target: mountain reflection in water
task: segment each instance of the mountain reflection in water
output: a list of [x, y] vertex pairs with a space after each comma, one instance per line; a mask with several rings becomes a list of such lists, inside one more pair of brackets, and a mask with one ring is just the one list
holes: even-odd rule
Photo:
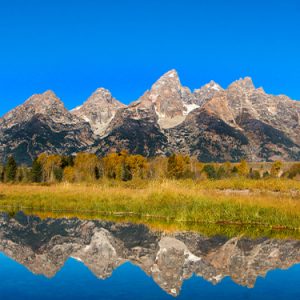
[[[206, 237], [200, 234], [192, 232], [165, 232], [151, 231], [147, 226], [128, 223], [117, 223], [95, 220], [63, 219], [44, 219], [19, 213], [12, 217], [3, 212], [0, 216], [0, 251], [4, 254], [0, 258], [1, 277], [3, 268], [7, 268], [5, 272], [10, 273], [11, 269], [16, 267], [14, 261], [24, 266], [34, 274], [44, 276], [53, 280], [71, 270], [69, 277], [75, 276], [76, 272], [82, 274], [72, 283], [76, 286], [85, 281], [86, 271], [83, 264], [98, 278], [114, 281], [119, 278], [120, 282], [111, 287], [111, 296], [106, 295], [104, 299], [133, 299], [133, 294], [112, 295], [117, 292], [116, 288], [126, 276], [126, 287], [130, 290], [130, 277], [132, 276], [131, 290], [135, 289], [136, 297], [143, 300], [143, 293], [153, 297], [178, 296], [185, 280], [185, 287], [192, 285], [189, 289], [196, 295], [205, 293], [201, 288], [207, 292], [213, 288], [221, 287], [217, 290], [221, 293], [213, 297], [221, 297], [230, 286], [235, 292], [237, 299], [259, 299], [248, 289], [242, 288], [240, 298], [237, 290], [243, 286], [255, 290], [258, 277], [265, 277], [268, 272], [277, 269], [292, 269], [281, 273], [283, 277], [278, 277], [274, 271], [276, 282], [265, 279], [264, 289], [269, 291], [269, 298], [265, 294], [262, 299], [279, 299], [281, 290], [276, 291], [279, 287], [279, 282], [297, 285], [293, 289], [289, 288], [288, 299], [300, 299], [300, 293], [297, 287], [300, 282], [300, 266], [293, 266], [300, 262], [300, 241], [260, 238], [255, 240], [242, 237], [238, 237], [229, 239], [225, 237]], [[6, 279], [0, 278], [0, 293], [8, 299], [19, 299], [13, 295], [18, 286], [17, 281], [11, 282]], [[143, 289], [153, 285], [153, 281], [166, 292], [163, 296], [154, 288], [138, 291], [139, 281], [143, 281]], [[91, 297], [92, 288], [84, 286], [88, 293]], [[46, 280], [39, 276], [34, 276], [39, 280]], [[102, 286], [101, 292], [103, 297], [104, 290]], [[75, 295], [71, 295], [73, 299], [77, 299]], [[8, 290], [11, 283], [12, 291]], [[150, 276], [153, 280], [149, 284]], [[16, 271], [14, 276], [19, 276]], [[270, 288], [274, 289], [273, 295]], [[40, 284], [46, 284], [47, 280]], [[143, 272], [148, 275], [144, 277]]]

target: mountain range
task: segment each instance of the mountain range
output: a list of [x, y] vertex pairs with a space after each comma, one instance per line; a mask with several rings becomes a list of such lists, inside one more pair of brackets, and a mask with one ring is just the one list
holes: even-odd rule
[[300, 159], [300, 103], [283, 95], [276, 96], [268, 94], [261, 88], [256, 88], [249, 77], [235, 81], [225, 89], [213, 81], [193, 91], [182, 85], [176, 70], [171, 70], [158, 79], [138, 100], [126, 106], [114, 98], [108, 90], [99, 88], [80, 106], [68, 112], [60, 99], [51, 91], [33, 95], [21, 105], [12, 110], [0, 118], [0, 161], [4, 162], [9, 155], [13, 155], [19, 163], [29, 163], [39, 154], [43, 152], [70, 155], [83, 151], [104, 155], [112, 151], [120, 151], [124, 149], [134, 154], [141, 154], [148, 157], [159, 155], [167, 155], [175, 152], [197, 157], [200, 161], [237, 161], [243, 159], [250, 161], [272, 161], [277, 160], [292, 161]]
[[69, 258], [73, 258], [87, 266], [96, 277], [103, 279], [109, 278], [115, 269], [126, 262], [130, 262], [139, 267], [169, 294], [175, 296], [179, 295], [183, 282], [195, 275], [201, 277], [214, 284], [218, 284], [226, 277], [230, 277], [236, 284], [253, 288], [258, 277], [265, 277], [269, 271], [277, 269], [287, 269], [300, 262], [300, 241], [294, 240], [266, 239], [268, 238], [251, 239], [244, 237], [227, 238], [223, 236], [207, 237], [195, 232], [164, 232], [151, 230], [143, 224], [119, 223], [97, 220], [80, 220], [76, 218], [69, 219], [65, 218], [55, 219], [49, 218], [43, 219], [33, 216], [28, 216], [20, 212], [13, 217], [5, 213], [0, 213], [0, 251], [26, 267], [35, 274], [41, 274], [49, 278], [54, 277]]

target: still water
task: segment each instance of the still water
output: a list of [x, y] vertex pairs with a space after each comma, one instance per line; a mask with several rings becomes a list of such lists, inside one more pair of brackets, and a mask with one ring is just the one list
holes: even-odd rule
[[257, 239], [250, 239], [243, 237], [228, 238], [220, 236], [209, 237], [193, 232], [164, 232], [152, 230], [143, 225], [102, 221], [71, 219], [44, 219], [19, 213], [12, 217], [2, 212], [0, 219], [0, 299], [175, 299], [264, 299], [300, 299], [300, 242], [295, 240], [285, 240], [261, 238]]

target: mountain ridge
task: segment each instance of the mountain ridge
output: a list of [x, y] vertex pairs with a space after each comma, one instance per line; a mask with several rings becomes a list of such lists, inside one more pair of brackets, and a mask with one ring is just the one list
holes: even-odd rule
[[80, 151], [86, 151], [104, 155], [111, 151], [119, 151], [125, 149], [132, 153], [148, 156], [163, 155], [174, 152], [181, 152], [204, 161], [235, 161], [244, 158], [251, 161], [300, 160], [300, 103], [283, 95], [276, 96], [268, 94], [261, 87], [256, 89], [250, 77], [241, 78], [233, 82], [225, 90], [213, 80], [199, 88], [192, 91], [181, 84], [177, 71], [173, 69], [164, 74], [138, 99], [127, 106], [113, 97], [109, 90], [100, 87], [81, 105], [69, 111], [53, 91], [49, 90], [41, 94], [34, 94], [23, 103], [0, 118], [0, 160], [5, 161], [8, 155], [15, 155], [18, 161], [28, 163], [41, 152], [47, 152], [72, 155]]

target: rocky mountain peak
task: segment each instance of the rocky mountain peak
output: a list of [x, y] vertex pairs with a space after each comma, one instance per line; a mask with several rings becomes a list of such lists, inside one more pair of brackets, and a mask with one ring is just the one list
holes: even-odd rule
[[166, 73], [161, 76], [159, 80], [167, 79], [170, 80], [179, 81], [179, 76], [176, 70], [174, 69], [167, 71]]
[[71, 113], [84, 120], [90, 124], [92, 129], [96, 135], [103, 135], [110, 122], [113, 118], [118, 109], [125, 107], [125, 105], [120, 102], [114, 98], [113, 98], [111, 93], [106, 89], [102, 88], [98, 88], [82, 105], [72, 110]]
[[191, 92], [188, 88], [182, 87], [179, 77], [176, 70], [170, 70], [158, 79], [152, 86], [150, 91], [148, 91], [139, 99], [140, 107], [148, 108], [152, 107], [155, 111], [158, 117], [158, 122], [161, 128], [168, 128], [173, 127], [180, 123], [185, 119], [186, 111], [185, 103], [189, 103], [189, 97], [191, 96]]
[[224, 91], [222, 87], [218, 84], [212, 80], [209, 83], [203, 86], [199, 89], [195, 89], [193, 93], [195, 97], [194, 103], [198, 105], [199, 106], [201, 106], [214, 97], [216, 93], [223, 91]]
[[111, 103], [115, 100], [112, 96], [112, 95], [109, 90], [108, 90], [104, 88], [98, 88], [88, 99], [86, 102], [100, 103], [102, 104], [107, 103]]
[[0, 120], [0, 161], [5, 161], [7, 152], [13, 154], [17, 161], [30, 164], [34, 157], [43, 152], [65, 154], [70, 154], [74, 153], [74, 148], [77, 151], [83, 150], [94, 142], [92, 132], [90, 126], [67, 110], [61, 100], [57, 97], [53, 91], [47, 91], [41, 94], [35, 94], [25, 101], [25, 102], [9, 112]]
[[177, 71], [173, 69], [169, 71], [159, 78], [153, 85], [151, 89], [152, 91], [159, 90], [163, 89], [167, 87], [175, 89], [179, 89], [181, 88], [181, 84]]
[[203, 86], [199, 89], [196, 89], [195, 88], [194, 93], [197, 94], [205, 92], [212, 91], [218, 92], [219, 91], [223, 91], [223, 89], [220, 85], [215, 82], [216, 81], [211, 80], [211, 81]]
[[255, 86], [254, 85], [251, 77], [244, 77], [246, 78], [241, 78], [238, 80], [232, 83], [228, 88], [228, 89], [233, 88], [240, 88], [244, 90], [255, 90]]
[[208, 89], [212, 89], [218, 91], [223, 90], [223, 89], [220, 85], [215, 82], [215, 81], [212, 80], [207, 84], [204, 86]]
[[57, 96], [54, 91], [50, 90], [47, 90], [43, 93], [41, 94], [44, 95], [46, 97], [57, 98]]
[[26, 100], [24, 104], [37, 104], [39, 101], [44, 102], [46, 103], [44, 104], [58, 103], [62, 103], [62, 102], [55, 93], [51, 90], [48, 90], [40, 94], [35, 94], [30, 97]]
[[73, 153], [85, 150], [104, 155], [113, 149], [117, 150], [126, 149], [131, 153], [153, 156], [173, 152], [184, 153], [195, 156], [201, 161], [221, 161], [230, 160], [235, 161], [245, 158], [253, 161], [276, 160], [300, 160], [300, 103], [282, 95], [276, 96], [267, 94], [262, 88], [255, 88], [251, 78], [247, 77], [235, 81], [226, 90], [213, 81], [191, 92], [189, 88], [182, 86], [176, 70], [170, 70], [158, 79], [144, 95], [127, 107], [114, 98], [108, 90], [99, 87], [81, 106], [69, 112], [52, 90], [31, 96], [26, 102], [7, 113], [0, 121], [0, 161], [5, 161], [8, 155], [13, 154], [21, 162], [30, 163], [33, 157], [42, 152], [57, 153]]
[[34, 116], [38, 114], [42, 115], [51, 116], [53, 120], [62, 119], [69, 114], [63, 103], [56, 95], [53, 91], [49, 90], [41, 94], [34, 94], [29, 98], [22, 104], [17, 107], [6, 114], [3, 119], [8, 127], [11, 122], [15, 123], [18, 122], [22, 122], [30, 119]]

